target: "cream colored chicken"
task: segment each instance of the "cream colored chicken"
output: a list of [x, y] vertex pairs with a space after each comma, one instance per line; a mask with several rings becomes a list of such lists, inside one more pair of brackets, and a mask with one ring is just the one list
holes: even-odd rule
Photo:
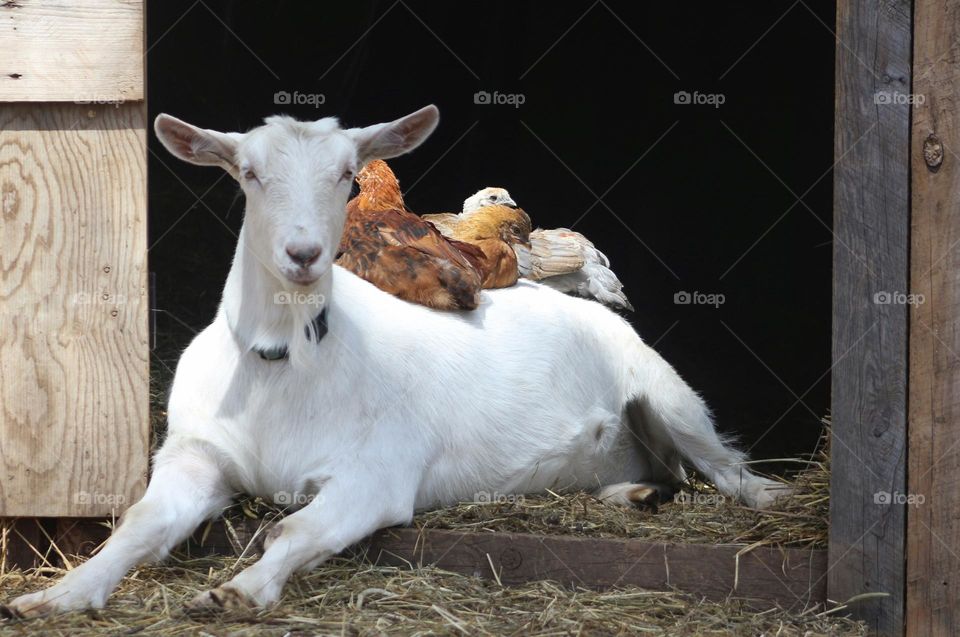
[[[566, 293], [593, 299], [612, 307], [634, 310], [623, 290], [623, 285], [611, 269], [609, 259], [588, 239], [582, 234], [566, 228], [547, 229], [537, 228], [529, 234], [529, 246], [523, 243], [514, 243], [512, 247], [516, 253], [520, 275]], [[479, 191], [465, 200], [461, 214], [435, 215], [429, 219], [443, 233], [449, 236], [454, 225], [484, 207], [502, 205], [513, 207], [518, 206], [505, 188], [488, 187]]]

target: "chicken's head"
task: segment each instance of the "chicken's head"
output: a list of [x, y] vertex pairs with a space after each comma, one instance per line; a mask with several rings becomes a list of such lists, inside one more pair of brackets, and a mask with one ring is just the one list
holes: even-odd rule
[[516, 208], [517, 204], [512, 198], [506, 189], [495, 187], [488, 187], [479, 191], [465, 200], [463, 206], [462, 212], [466, 213], [471, 212], [483, 207], [488, 206], [498, 205]]

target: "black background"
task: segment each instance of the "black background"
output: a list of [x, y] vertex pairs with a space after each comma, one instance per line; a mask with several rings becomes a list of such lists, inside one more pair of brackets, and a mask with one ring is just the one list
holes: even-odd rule
[[[834, 81], [833, 3], [747, 2], [706, 3], [397, 2], [195, 1], [166, 0], [148, 4], [148, 90], [151, 117], [165, 111], [203, 127], [245, 131], [277, 111], [308, 119], [336, 114], [346, 126], [365, 125], [393, 119], [431, 102], [441, 109], [441, 126], [415, 153], [391, 162], [405, 188], [408, 205], [417, 212], [456, 211], [466, 196], [487, 185], [505, 186], [539, 226], [571, 226], [587, 235], [608, 255], [637, 311], [627, 318], [712, 404], [721, 429], [739, 436], [755, 457], [780, 457], [812, 451], [829, 404], [832, 202], [831, 181]], [[213, 317], [241, 223], [243, 204], [238, 187], [218, 170], [180, 164], [150, 138], [150, 269], [156, 273], [157, 364], [172, 368], [178, 350]], [[724, 294], [720, 308], [673, 303], [678, 291]], [[522, 106], [475, 104], [474, 94], [481, 90], [524, 95]], [[675, 104], [677, 91], [723, 94], [722, 106]], [[277, 91], [324, 95], [323, 106], [274, 104]]]

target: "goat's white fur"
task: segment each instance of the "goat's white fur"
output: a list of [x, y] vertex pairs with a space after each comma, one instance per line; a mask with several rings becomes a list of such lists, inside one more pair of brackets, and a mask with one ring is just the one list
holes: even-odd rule
[[[174, 154], [190, 162], [220, 165], [240, 178], [248, 202], [244, 225], [217, 317], [185, 350], [177, 368], [169, 405], [169, 435], [155, 457], [153, 475], [144, 498], [129, 509], [103, 550], [50, 588], [13, 600], [6, 611], [22, 616], [102, 605], [129, 568], [144, 560], [162, 558], [205, 519], [218, 515], [236, 491], [272, 498], [284, 491], [310, 503], [283, 520], [270, 538], [263, 557], [225, 585], [197, 596], [196, 605], [274, 603], [293, 571], [310, 568], [381, 527], [409, 522], [416, 509], [474, 499], [479, 492], [520, 493], [567, 487], [594, 489], [638, 479], [669, 484], [682, 478], [681, 455], [723, 491], [757, 507], [771, 503], [776, 485], [745, 470], [742, 456], [717, 436], [704, 402], [655, 351], [645, 345], [625, 321], [603, 307], [524, 280], [513, 288], [487, 292], [487, 301], [473, 312], [443, 313], [401, 301], [333, 264], [349, 189], [339, 175], [375, 157], [391, 157], [416, 147], [436, 126], [437, 110], [430, 107], [393, 123], [344, 131], [332, 119], [310, 124], [275, 118], [246, 135], [207, 132], [161, 114], [156, 131]], [[297, 289], [282, 258], [284, 242], [307, 234], [320, 240], [324, 249], [314, 283]], [[330, 333], [318, 344], [303, 337], [302, 328], [316, 310], [274, 303], [274, 295], [291, 289], [324, 295]], [[290, 342], [292, 360], [264, 361], [251, 349]], [[243, 175], [254, 170], [256, 184]]]

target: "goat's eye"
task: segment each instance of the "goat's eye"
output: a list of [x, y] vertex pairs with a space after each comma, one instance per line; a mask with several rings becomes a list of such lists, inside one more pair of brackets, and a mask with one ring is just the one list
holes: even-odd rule
[[341, 181], [345, 181], [344, 180], [348, 181], [352, 179], [354, 175], [353, 171], [349, 169], [348, 169], [343, 172], [343, 173], [340, 178]]
[[244, 179], [250, 181], [258, 181], [258, 177], [254, 171], [248, 168], [243, 174]]

